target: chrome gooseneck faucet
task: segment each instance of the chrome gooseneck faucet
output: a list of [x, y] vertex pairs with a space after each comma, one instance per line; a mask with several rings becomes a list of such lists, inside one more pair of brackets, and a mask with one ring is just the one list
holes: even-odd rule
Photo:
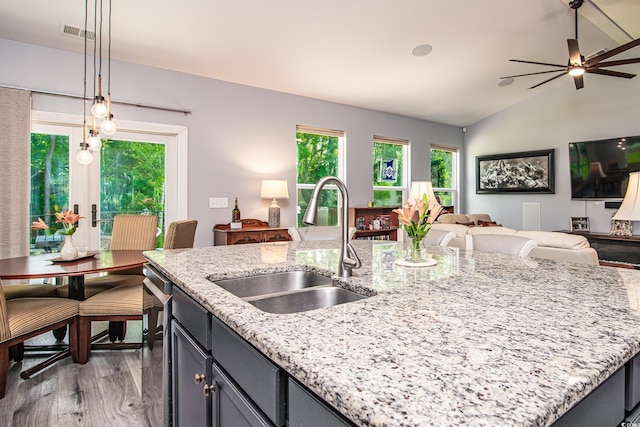
[[316, 221], [319, 193], [326, 184], [331, 183], [335, 184], [340, 192], [343, 203], [342, 216], [342, 242], [338, 268], [339, 277], [352, 277], [352, 270], [361, 267], [361, 262], [353, 248], [348, 241], [348, 218], [349, 202], [347, 189], [344, 183], [336, 177], [331, 176], [327, 176], [318, 181], [313, 190], [307, 209], [303, 218], [304, 223], [310, 225], [314, 225]]

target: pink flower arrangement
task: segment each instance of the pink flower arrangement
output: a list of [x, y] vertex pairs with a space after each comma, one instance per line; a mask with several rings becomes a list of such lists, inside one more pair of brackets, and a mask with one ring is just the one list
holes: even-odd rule
[[[55, 215], [57, 219], [56, 222], [62, 224], [62, 228], [56, 230], [57, 233], [64, 235], [72, 235], [76, 230], [76, 224], [78, 220], [84, 217], [74, 213], [73, 211], [69, 210], [70, 211], [56, 212]], [[51, 229], [39, 216], [38, 221], [32, 222], [32, 229]]]
[[413, 240], [422, 240], [427, 234], [431, 226], [443, 208], [437, 201], [428, 201], [426, 192], [421, 199], [415, 199], [415, 204], [410, 201], [406, 201], [401, 208], [393, 210], [398, 216], [401, 227], [405, 229], [409, 237]]

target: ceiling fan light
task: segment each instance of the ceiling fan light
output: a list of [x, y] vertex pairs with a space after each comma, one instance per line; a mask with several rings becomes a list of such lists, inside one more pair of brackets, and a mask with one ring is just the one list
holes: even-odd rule
[[584, 75], [586, 70], [581, 66], [575, 66], [575, 65], [571, 68], [569, 69], [568, 74], [575, 77], [578, 76]]

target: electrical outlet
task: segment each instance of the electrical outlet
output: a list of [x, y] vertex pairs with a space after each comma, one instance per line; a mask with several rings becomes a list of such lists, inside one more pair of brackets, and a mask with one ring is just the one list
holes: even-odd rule
[[209, 207], [212, 208], [228, 208], [228, 198], [209, 198]]

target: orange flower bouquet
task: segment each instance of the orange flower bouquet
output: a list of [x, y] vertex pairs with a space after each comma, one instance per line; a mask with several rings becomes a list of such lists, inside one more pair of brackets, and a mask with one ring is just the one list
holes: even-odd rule
[[[74, 211], [68, 210], [70, 211], [56, 212], [55, 215], [57, 219], [55, 223], [60, 223], [62, 228], [55, 229], [56, 232], [62, 235], [73, 235], [76, 230], [76, 225], [80, 218], [85, 218], [73, 212]], [[38, 221], [32, 222], [32, 229], [51, 229], [39, 216]]]

